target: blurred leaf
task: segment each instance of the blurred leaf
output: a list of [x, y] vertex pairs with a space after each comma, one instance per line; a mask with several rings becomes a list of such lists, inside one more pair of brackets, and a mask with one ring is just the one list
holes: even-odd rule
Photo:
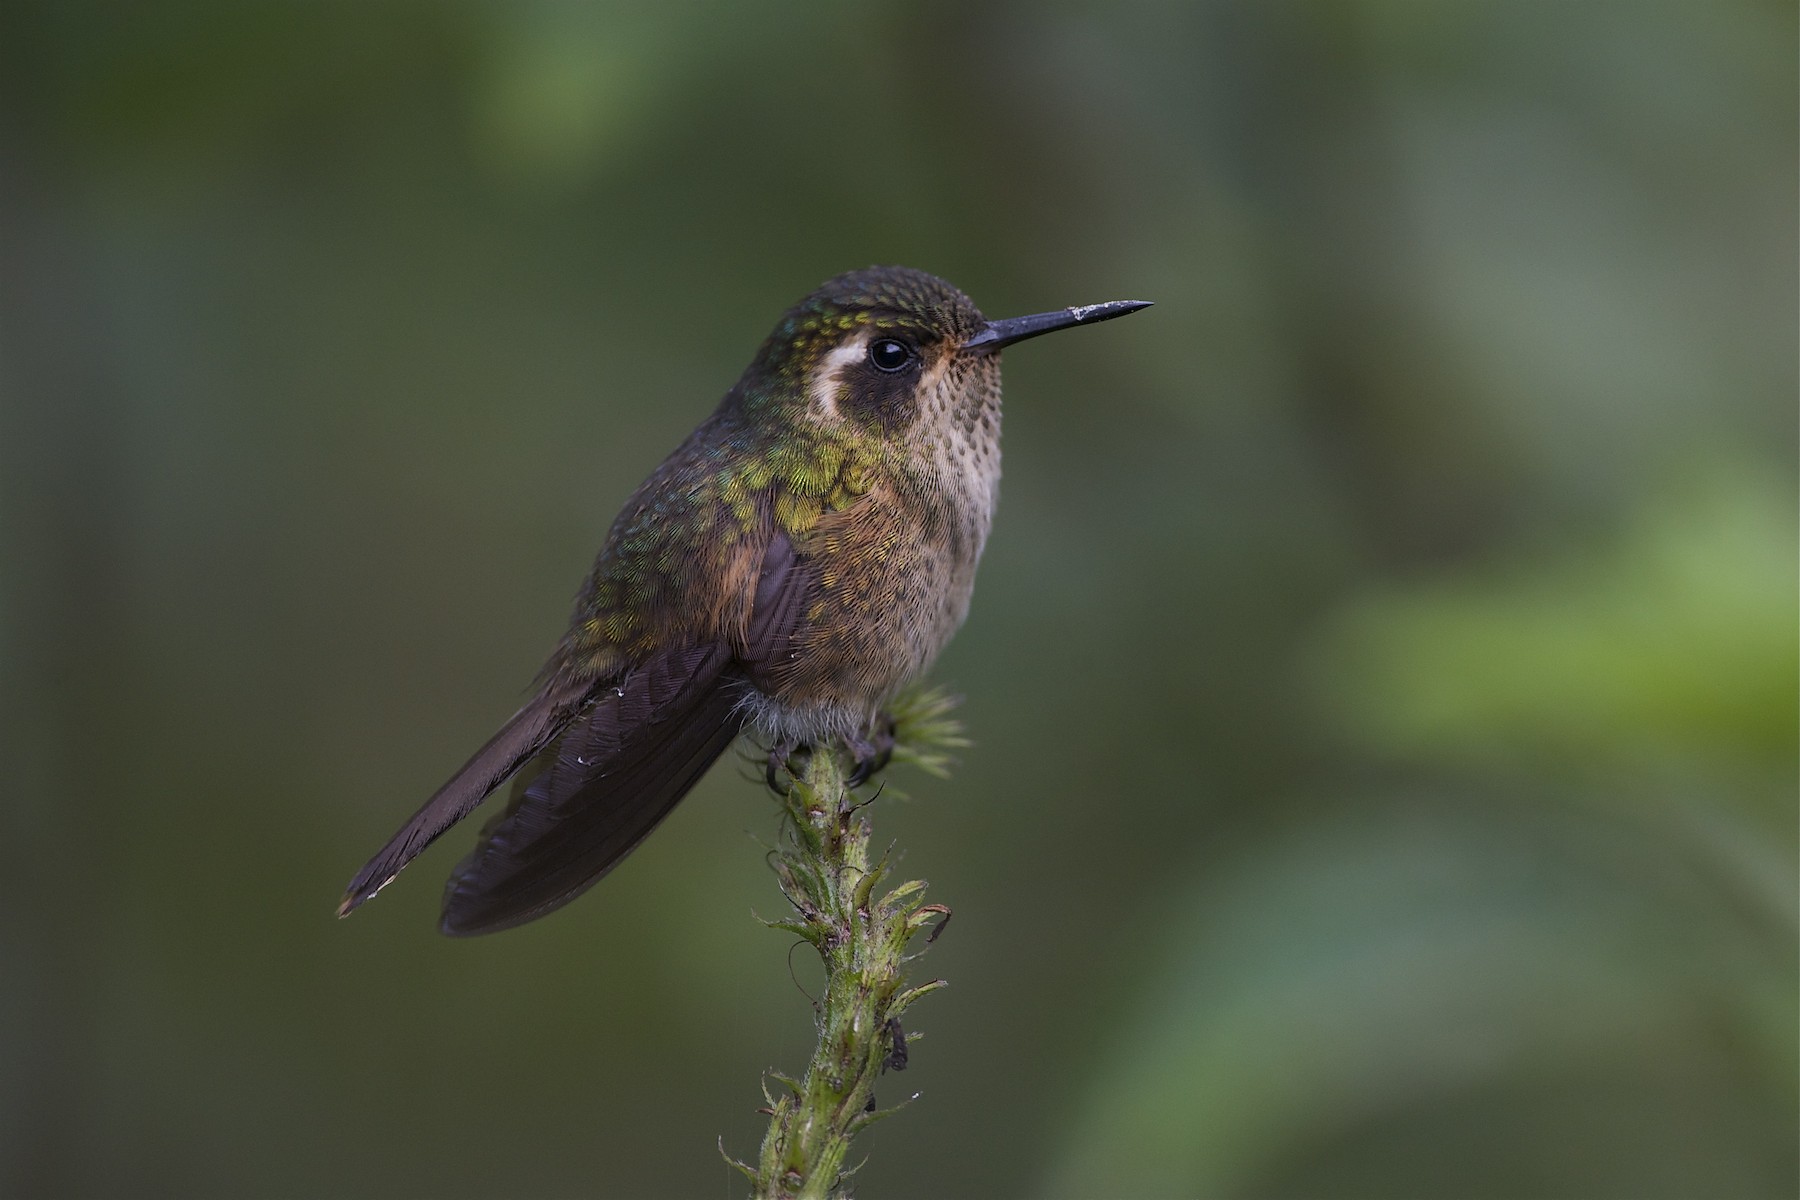
[[[1167, 907], [1184, 915], [1156, 935], [1167, 960], [1151, 968], [1143, 1001], [1112, 1021], [1100, 1073], [1069, 1133], [1054, 1179], [1057, 1196], [1604, 1196], [1779, 1195], [1791, 1185], [1789, 1076], [1794, 1054], [1792, 974], [1783, 946], [1671, 869], [1669, 847], [1494, 798], [1462, 803], [1441, 795], [1422, 805], [1360, 802], [1340, 819], [1282, 834]], [[1517, 1113], [1563, 1112], [1563, 1128], [1519, 1126]]]
[[1511, 559], [1446, 577], [1376, 587], [1349, 608], [1327, 635], [1322, 674], [1334, 713], [1367, 744], [1384, 752], [1427, 761], [1458, 762], [1508, 753], [1542, 761], [1624, 762], [1686, 754], [1717, 761], [1745, 757], [1791, 769], [1796, 746], [1795, 662], [1800, 650], [1796, 613], [1796, 529], [1791, 491], [1751, 466], [1734, 463], [1644, 508], [1616, 538], [1550, 556]]

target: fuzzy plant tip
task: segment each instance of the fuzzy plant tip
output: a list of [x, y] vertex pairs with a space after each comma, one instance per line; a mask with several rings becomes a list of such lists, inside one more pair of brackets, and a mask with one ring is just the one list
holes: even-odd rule
[[[858, 1132], [902, 1105], [879, 1103], [875, 1090], [884, 1073], [902, 1072], [913, 1058], [909, 1011], [914, 1003], [946, 984], [940, 979], [909, 986], [905, 967], [941, 933], [951, 917], [947, 905], [925, 902], [925, 882], [889, 880], [893, 851], [871, 854], [870, 804], [853, 787], [857, 758], [849, 747], [829, 745], [793, 762], [775, 783], [784, 811], [783, 833], [770, 861], [789, 910], [785, 918], [764, 923], [800, 937], [820, 955], [826, 978], [824, 994], [815, 1004], [818, 1039], [811, 1061], [798, 1080], [770, 1071], [762, 1086], [769, 1126], [755, 1163], [726, 1160], [751, 1179], [757, 1200], [820, 1200], [848, 1196], [850, 1142]], [[954, 751], [969, 745], [951, 712], [957, 700], [938, 689], [907, 692], [890, 706], [895, 736], [893, 758], [942, 777]]]

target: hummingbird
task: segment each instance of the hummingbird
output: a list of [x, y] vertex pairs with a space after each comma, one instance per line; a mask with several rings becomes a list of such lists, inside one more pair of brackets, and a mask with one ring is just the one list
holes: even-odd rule
[[1139, 311], [1149, 302], [1120, 300], [989, 322], [962, 291], [926, 272], [891, 265], [839, 274], [787, 310], [713, 413], [630, 495], [578, 596], [570, 625], [538, 676], [535, 694], [422, 806], [352, 880], [337, 911], [341, 918], [369, 900], [423, 850], [510, 778], [512, 795], [446, 884], [440, 930], [457, 937], [515, 928], [561, 907], [593, 886], [648, 836], [741, 732], [768, 743], [768, 779], [801, 747], [839, 742], [854, 755], [853, 785], [884, 766], [894, 738], [883, 705], [927, 669], [965, 618], [996, 503], [1000, 475], [1001, 349], [1026, 339]]

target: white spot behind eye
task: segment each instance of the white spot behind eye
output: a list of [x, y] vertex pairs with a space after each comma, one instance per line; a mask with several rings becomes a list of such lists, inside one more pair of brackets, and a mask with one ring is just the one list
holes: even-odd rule
[[809, 381], [808, 398], [812, 407], [821, 414], [832, 417], [837, 416], [836, 402], [837, 378], [843, 368], [861, 361], [865, 355], [868, 339], [866, 335], [856, 337], [829, 352], [820, 362]]

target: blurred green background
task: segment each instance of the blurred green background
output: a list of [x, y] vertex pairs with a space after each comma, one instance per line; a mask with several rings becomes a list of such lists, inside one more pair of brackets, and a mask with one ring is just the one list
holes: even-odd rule
[[750, 916], [779, 904], [762, 852], [776, 808], [725, 765], [620, 872], [566, 913], [494, 939], [451, 943], [432, 932], [441, 879], [473, 835], [460, 829], [351, 922], [330, 917], [348, 875], [517, 704], [619, 502], [722, 394], [785, 305], [841, 269], [897, 261], [946, 275], [995, 316], [1128, 296], [1158, 301], [1144, 317], [1009, 352], [1005, 495], [970, 622], [939, 665], [976, 742], [947, 784], [900, 772], [876, 822], [957, 919], [920, 968], [954, 983], [915, 1013], [925, 1038], [880, 1099], [924, 1098], [868, 1137], [870, 1197], [1790, 1197], [1796, 1194], [1796, 14], [1792, 3], [1246, 3], [1198, 5], [9, 4], [0, 21], [0, 665], [6, 769], [0, 967], [0, 1193], [13, 1196], [737, 1196], [716, 1149], [755, 1151], [759, 1071], [804, 1063], [816, 969]]

